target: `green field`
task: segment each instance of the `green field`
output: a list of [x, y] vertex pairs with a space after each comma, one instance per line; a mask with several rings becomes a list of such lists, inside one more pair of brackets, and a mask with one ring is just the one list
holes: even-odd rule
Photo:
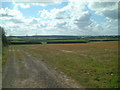
[[14, 47], [20, 48], [23, 50], [24, 50], [33, 56], [38, 58], [47, 64], [51, 67], [55, 68], [59, 72], [63, 72], [67, 75], [76, 80], [76, 82], [77, 82], [85, 87], [90, 88], [117, 88], [118, 86], [119, 81], [118, 80], [118, 42], [116, 41], [112, 42], [100, 42], [81, 44], [57, 44], [39, 45], [19, 45], [15, 46], [14, 44]]
[[92, 42], [107, 41], [119, 41], [118, 36], [88, 36], [90, 37], [86, 36], [82, 37], [83, 36], [9, 36], [8, 38], [7, 36], [8, 43], [11, 44], [19, 44], [17, 45], [22, 44], [63, 44], [70, 43], [68, 44], [75, 43], [87, 43]]

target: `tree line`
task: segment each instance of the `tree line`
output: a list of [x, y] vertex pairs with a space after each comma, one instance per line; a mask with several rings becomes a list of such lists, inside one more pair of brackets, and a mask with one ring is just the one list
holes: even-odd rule
[[3, 46], [7, 46], [8, 45], [7, 38], [5, 34], [4, 28], [0, 26], [0, 41], [1, 41]]

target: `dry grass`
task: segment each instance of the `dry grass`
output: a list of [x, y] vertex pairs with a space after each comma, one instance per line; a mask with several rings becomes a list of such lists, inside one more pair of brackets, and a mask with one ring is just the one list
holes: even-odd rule
[[7, 61], [9, 56], [9, 52], [8, 48], [12, 48], [10, 47], [3, 47], [2, 50], [3, 50], [1, 54], [2, 54], [2, 65], [4, 66], [5, 65]]
[[60, 44], [54, 45], [56, 44], [50, 45], [29, 45], [17, 46], [22, 48], [29, 53], [34, 56], [41, 59], [43, 61], [49, 65], [55, 68], [59, 71], [61, 71], [65, 73], [73, 78], [78, 82], [84, 86], [86, 87], [99, 88], [97, 87], [106, 88], [113, 88], [118, 87], [118, 73], [117, 75], [118, 69], [118, 42], [97, 42], [97, 43], [79, 44]]

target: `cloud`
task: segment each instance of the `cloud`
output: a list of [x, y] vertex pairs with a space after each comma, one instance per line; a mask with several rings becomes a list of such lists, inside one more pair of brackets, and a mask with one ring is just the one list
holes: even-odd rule
[[57, 4], [62, 2], [62, 0], [39, 0], [35, 2], [34, 0], [32, 3], [33, 5], [40, 6], [45, 6], [50, 5]]
[[29, 5], [40, 6], [44, 6], [57, 4], [62, 2], [62, 0], [14, 0], [13, 3], [17, 8], [18, 6], [22, 8], [29, 8], [31, 6]]
[[11, 15], [5, 14], [1, 14], [2, 17], [14, 17]]
[[18, 34], [16, 33], [22, 32], [22, 29], [24, 33], [24, 29], [21, 27], [24, 27], [25, 19], [23, 15], [19, 10], [14, 8], [14, 9], [5, 8], [1, 8], [0, 11], [0, 17], [1, 15], [0, 19], [1, 19], [3, 23], [3, 27], [5, 28], [7, 35], [12, 34], [13, 35], [14, 34]]
[[[20, 13], [18, 6], [22, 7], [20, 8], [25, 8], [29, 7], [30, 4], [26, 5], [25, 7], [20, 4], [14, 4], [14, 8], [13, 9], [3, 8], [0, 9], [0, 15], [2, 15], [2, 17], [0, 17], [0, 20], [2, 20], [4, 24], [5, 30], [6, 30], [8, 35], [36, 35], [34, 34], [49, 35], [54, 34], [54, 35], [58, 34], [59, 35], [102, 35], [113, 34], [117, 34], [117, 26], [115, 25], [113, 25], [117, 23], [116, 13], [117, 15], [117, 10], [116, 3], [97, 3], [89, 2], [91, 3], [80, 2], [80, 0], [77, 0], [76, 2], [73, 0], [69, 0], [68, 4], [65, 6], [61, 8], [55, 8], [51, 10], [41, 10], [37, 13], [39, 13], [39, 17], [24, 17], [24, 15], [21, 11]], [[88, 5], [88, 8], [95, 11], [95, 14], [104, 16], [107, 20], [103, 22], [101, 23], [103, 24], [96, 23], [98, 22], [93, 19], [93, 12], [90, 11], [85, 9], [86, 7], [84, 6]], [[44, 5], [50, 5], [50, 3], [48, 3]], [[53, 4], [55, 4], [54, 2]]]
[[25, 23], [19, 19], [10, 19], [9, 21], [13, 22], [14, 23], [19, 23], [17, 24], [21, 23]]
[[16, 24], [16, 23], [20, 24], [18, 23], [23, 23], [24, 22], [24, 18], [21, 12], [15, 9], [11, 9], [5, 8], [6, 9], [1, 8], [0, 11], [0, 16], [2, 17], [0, 17], [2, 20], [3, 21], [7, 24], [9, 24], [11, 22]]
[[81, 28], [81, 29], [86, 27], [92, 23], [91, 19], [90, 21], [91, 16], [90, 12], [84, 12], [79, 18], [75, 20], [75, 24], [80, 28]]
[[[92, 30], [97, 29], [95, 30], [97, 34], [104, 35], [118, 35], [118, 3], [116, 2], [90, 2], [88, 5], [89, 9], [94, 10], [96, 15], [100, 16], [98, 15], [104, 16], [105, 19], [106, 17], [106, 21], [102, 22], [102, 25], [95, 23], [94, 24], [94, 28], [92, 28]], [[94, 22], [96, 22], [95, 20]]]
[[118, 19], [118, 13], [117, 9], [115, 10], [104, 10], [102, 11], [102, 15], [103, 15], [110, 19]]
[[40, 19], [32, 17], [33, 18], [26, 19], [26, 23], [28, 23], [32, 25], [33, 24], [37, 24], [41, 21], [39, 21]]
[[28, 4], [24, 4], [20, 3], [22, 4], [16, 4], [22, 8], [29, 8], [31, 6]]
[[55, 25], [55, 27], [59, 28], [60, 29], [66, 29], [67, 28], [66, 24], [67, 26], [67, 22], [63, 21], [64, 22], [60, 22]]
[[[50, 11], [45, 10], [41, 11], [40, 12], [40, 16], [45, 19], [47, 20], [47, 19], [51, 20], [44, 26], [49, 27], [46, 29], [52, 29], [54, 32], [54, 29], [61, 33], [65, 33], [66, 32], [70, 34], [87, 35], [103, 35], [111, 32], [111, 33], [115, 34], [116, 33], [115, 28], [116, 30], [116, 26], [112, 25], [112, 23], [109, 23], [109, 27], [114, 27], [112, 28], [104, 28], [102, 27], [106, 27], [105, 23], [107, 23], [106, 21], [103, 26], [97, 23], [92, 18], [91, 20], [92, 14], [90, 12], [85, 10], [85, 5], [88, 5], [84, 2], [77, 1], [75, 2], [72, 0], [70, 0], [70, 1], [67, 6], [64, 7], [60, 9], [54, 9]], [[103, 2], [99, 3], [93, 2], [91, 3], [90, 1], [89, 8], [90, 9], [95, 10], [96, 14], [104, 16], [108, 21], [109, 22], [114, 20], [113, 24], [114, 23], [118, 23], [116, 22], [117, 18], [116, 3], [109, 3]], [[113, 32], [112, 30], [113, 28]], [[50, 27], [52, 28], [49, 28]]]
[[96, 12], [96, 14], [102, 15], [103, 16], [107, 18], [107, 19], [111, 19], [115, 20], [118, 19], [118, 3], [116, 2], [93, 2], [89, 3], [88, 7]]
[[[59, 26], [63, 24], [60, 24], [61, 19], [63, 21], [65, 21], [61, 23], [65, 23], [69, 25], [70, 25], [70, 20], [71, 21], [74, 21], [72, 22], [76, 21], [77, 24], [78, 22], [78, 21], [82, 20], [83, 17], [85, 19], [86, 18], [84, 14], [83, 16], [83, 12], [85, 14], [84, 12], [86, 12], [82, 9], [84, 9], [84, 5], [83, 4], [85, 3], [72, 2], [71, 0], [68, 5], [60, 9], [56, 9], [56, 8], [51, 10], [51, 11], [44, 10], [40, 11], [39, 12], [41, 18], [48, 20], [48, 19], [52, 21], [54, 20], [54, 24], [55, 22], [57, 27], [57, 22], [59, 27], [61, 27]], [[87, 21], [83, 20], [85, 21], [83, 22], [89, 22]], [[69, 21], [69, 22], [66, 22], [66, 20]]]
[[21, 12], [19, 10], [15, 9], [11, 9], [5, 8], [6, 9], [1, 8], [0, 11], [0, 16], [12, 18], [11, 17], [19, 18], [23, 18], [23, 16]]
[[30, 8], [30, 3], [24, 3], [22, 2], [16, 3], [14, 0], [13, 5], [14, 5], [14, 9], [18, 9], [18, 7], [23, 8]]
[[[108, 9], [114, 8], [114, 7], [116, 4], [116, 2], [90, 2], [89, 5], [89, 7], [95, 10], [96, 10], [100, 9], [98, 10], [102, 9], [106, 9], [107, 8]], [[112, 8], [110, 8], [110, 7], [111, 7]]]

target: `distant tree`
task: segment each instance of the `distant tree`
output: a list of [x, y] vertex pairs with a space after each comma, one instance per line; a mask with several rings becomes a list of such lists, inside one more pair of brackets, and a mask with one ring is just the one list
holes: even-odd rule
[[4, 28], [0, 26], [0, 39], [2, 39], [2, 42], [3, 46], [7, 46], [8, 45], [7, 38], [6, 39]]

